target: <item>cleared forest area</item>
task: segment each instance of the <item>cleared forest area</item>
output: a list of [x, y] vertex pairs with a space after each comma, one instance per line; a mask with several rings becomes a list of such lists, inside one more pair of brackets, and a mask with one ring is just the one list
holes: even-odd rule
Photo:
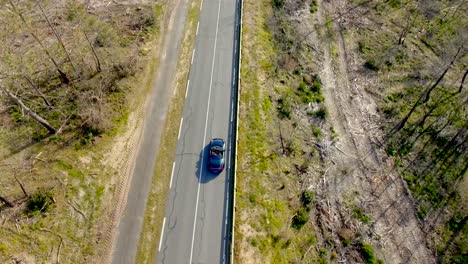
[[152, 74], [157, 64], [157, 52], [153, 48], [158, 42], [161, 26], [164, 22], [167, 2], [158, 0], [126, 1], [57, 1], [1, 0], [0, 5], [0, 231], [0, 263], [100, 263], [107, 257], [118, 208], [129, 153], [138, 137], [145, 96], [151, 87]]
[[467, 50], [467, 4], [463, 1], [368, 1], [245, 0], [239, 137], [239, 167], [235, 254], [237, 260], [243, 263], [292, 263], [465, 263], [468, 257], [467, 238], [467, 137], [466, 102]]

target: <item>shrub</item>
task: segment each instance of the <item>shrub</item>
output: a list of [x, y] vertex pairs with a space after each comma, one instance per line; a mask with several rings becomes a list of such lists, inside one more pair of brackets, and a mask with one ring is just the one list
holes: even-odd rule
[[320, 128], [316, 127], [318, 128], [314, 128], [313, 133], [314, 136], [318, 138], [322, 136], [322, 130], [321, 132]]
[[314, 192], [310, 191], [303, 191], [301, 195], [301, 202], [303, 206], [309, 210], [310, 208], [310, 204], [315, 201], [315, 196]]
[[303, 103], [308, 103], [315, 102], [319, 103], [323, 101], [323, 97], [321, 93], [321, 88], [322, 84], [320, 79], [319, 76], [315, 75], [312, 82], [311, 86], [308, 86], [305, 82], [301, 82], [298, 88], [297, 94], [298, 94], [300, 98]]
[[365, 263], [369, 264], [373, 264], [376, 263], [376, 258], [375, 260], [374, 252], [372, 246], [364, 242], [361, 242], [360, 246], [361, 248], [361, 253], [364, 259]]
[[372, 219], [364, 213], [364, 212], [361, 208], [357, 207], [356, 206], [353, 210], [353, 217], [354, 217], [364, 223], [369, 223]]
[[307, 242], [311, 244], [315, 244], [316, 242], [316, 237], [314, 235], [310, 235], [307, 240]]
[[257, 247], [258, 245], [258, 241], [256, 239], [252, 239], [250, 242], [252, 246]]
[[325, 120], [328, 114], [328, 113], [325, 107], [323, 105], [316, 113], [315, 111], [315, 116], [316, 116], [321, 119], [324, 120]]
[[318, 9], [317, 0], [312, 0], [310, 7], [310, 11], [312, 14], [316, 12], [317, 12]]
[[401, 3], [400, 0], [390, 0], [389, 2], [388, 0], [388, 5], [393, 8], [399, 8], [401, 7]]
[[292, 220], [291, 227], [297, 230], [299, 230], [308, 222], [309, 218], [309, 216], [306, 210], [304, 209], [299, 209], [301, 210], [297, 211]]
[[377, 71], [379, 70], [379, 66], [378, 66], [376, 61], [372, 59], [367, 60], [364, 64], [364, 67], [370, 70]]
[[48, 211], [53, 201], [53, 196], [52, 192], [48, 191], [40, 191], [40, 192], [33, 194], [30, 198], [27, 203], [27, 209], [29, 214], [33, 216], [39, 215], [40, 213]]
[[250, 195], [249, 193], [249, 200], [250, 202], [255, 204], [257, 200], [257, 198], [256, 194], [251, 193]]
[[6, 253], [7, 249], [8, 251], [8, 246], [4, 244], [1, 244], [0, 242], [0, 252], [2, 253]]
[[318, 75], [314, 75], [313, 80], [312, 86], [311, 87], [311, 91], [316, 93], [320, 93], [321, 91], [322, 83], [320, 77]]
[[361, 41], [359, 42], [358, 43], [358, 47], [359, 51], [363, 54], [367, 54], [367, 53], [371, 52], [371, 48], [365, 43]]
[[278, 113], [280, 118], [285, 118], [290, 119], [292, 110], [292, 104], [289, 98], [290, 97], [283, 97], [278, 100], [278, 108], [277, 106]]
[[364, 262], [367, 264], [378, 264], [383, 263], [383, 261], [375, 258], [374, 251], [371, 245], [368, 244], [362, 241], [360, 243], [360, 248], [361, 254], [364, 259]]
[[325, 248], [320, 248], [319, 253], [320, 256], [326, 256], [328, 252], [329, 251]]
[[274, 7], [276, 8], [280, 8], [284, 6], [284, 0], [272, 0], [273, 4]]

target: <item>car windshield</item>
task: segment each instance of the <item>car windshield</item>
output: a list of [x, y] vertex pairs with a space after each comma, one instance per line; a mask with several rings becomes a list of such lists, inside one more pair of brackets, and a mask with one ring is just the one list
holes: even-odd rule
[[211, 149], [212, 156], [213, 155], [218, 155], [223, 153], [224, 149], [220, 146], [213, 146]]

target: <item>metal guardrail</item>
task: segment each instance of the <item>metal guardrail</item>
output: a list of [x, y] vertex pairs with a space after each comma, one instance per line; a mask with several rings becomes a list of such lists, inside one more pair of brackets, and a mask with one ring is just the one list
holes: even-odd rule
[[236, 114], [234, 119], [235, 123], [235, 127], [233, 135], [233, 142], [235, 142], [235, 146], [233, 155], [234, 159], [234, 164], [231, 169], [233, 173], [231, 188], [232, 197], [230, 207], [231, 220], [230, 233], [230, 264], [234, 263], [234, 244], [235, 234], [234, 230], [235, 226], [236, 200], [236, 189], [237, 191], [236, 182], [237, 162], [238, 158], [237, 156], [238, 146], [238, 131], [239, 105], [240, 83], [240, 78], [242, 55], [242, 31], [243, 25], [242, 21], [243, 7], [243, 0], [238, 0], [237, 4], [237, 8], [236, 19], [237, 20], [235, 32], [235, 40], [237, 36], [236, 46], [237, 44], [237, 55], [234, 60], [237, 60], [237, 70], [235, 80], [235, 85], [236, 89], [234, 94], [236, 103], [234, 110]]

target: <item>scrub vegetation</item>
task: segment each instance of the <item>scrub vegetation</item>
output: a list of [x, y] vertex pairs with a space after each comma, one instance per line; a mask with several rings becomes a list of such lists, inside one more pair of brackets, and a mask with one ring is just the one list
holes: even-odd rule
[[238, 181], [237, 192], [235, 258], [240, 263], [260, 262], [275, 263], [425, 263], [466, 263], [468, 254], [468, 233], [467, 132], [466, 107], [467, 103], [466, 78], [468, 71], [466, 12], [468, 7], [465, 1], [374, 1], [244, 0], [242, 66], [241, 70]]
[[115, 226], [115, 217], [119, 209], [119, 201], [128, 165], [126, 161], [137, 138], [139, 122], [136, 117], [142, 115], [141, 107], [151, 86], [152, 74], [157, 62], [150, 44], [157, 42], [159, 38], [159, 30], [164, 21], [166, 7], [164, 1], [132, 1], [122, 4], [106, 1], [49, 0], [45, 1], [12, 0], [0, 2], [0, 176], [0, 263], [99, 263], [105, 261], [109, 253], [112, 230]]

